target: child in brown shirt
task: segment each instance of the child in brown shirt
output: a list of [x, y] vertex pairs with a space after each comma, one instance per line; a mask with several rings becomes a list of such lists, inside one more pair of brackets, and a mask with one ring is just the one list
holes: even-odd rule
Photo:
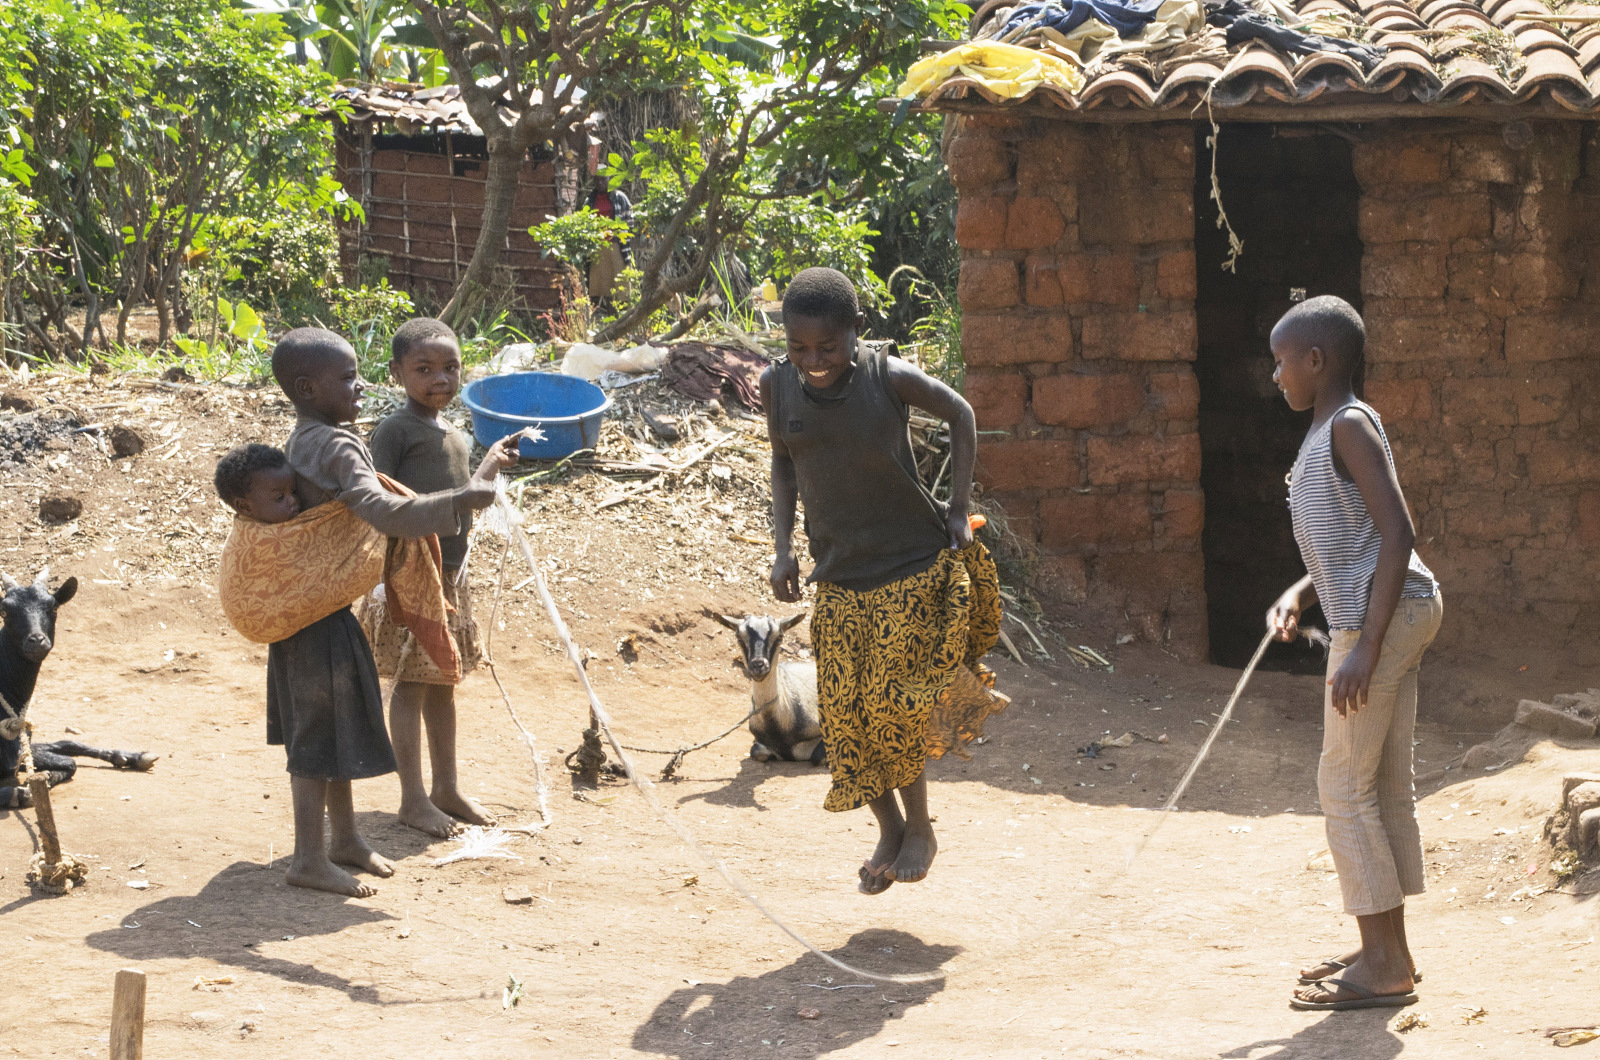
[[[389, 727], [402, 788], [400, 818], [406, 824], [433, 836], [448, 837], [461, 830], [456, 819], [489, 827], [495, 819], [461, 790], [457, 774], [455, 685], [459, 679], [441, 672], [407, 629], [391, 621], [381, 603], [370, 600], [362, 617], [381, 675], [396, 679], [390, 702]], [[470, 481], [471, 438], [439, 416], [460, 391], [462, 366], [458, 340], [449, 326], [432, 318], [416, 318], [399, 326], [391, 342], [390, 372], [406, 391], [406, 405], [383, 420], [372, 433], [371, 448], [376, 469], [419, 493], [456, 490]], [[463, 676], [477, 665], [482, 654], [463, 567], [472, 523], [471, 512], [462, 511], [451, 534], [440, 533], [445, 597], [456, 610], [450, 629], [456, 641]], [[432, 776], [431, 789], [424, 790], [421, 761], [422, 729], [426, 727]]]
[[[350, 781], [391, 772], [396, 764], [383, 723], [381, 689], [369, 644], [349, 607], [344, 607], [268, 647], [268, 740], [285, 744], [294, 805], [295, 851], [287, 876], [289, 883], [363, 898], [376, 892], [339, 866], [348, 865], [381, 876], [393, 875], [394, 865], [371, 849], [356, 831]], [[406, 539], [458, 532], [461, 513], [492, 504], [496, 472], [517, 460], [514, 448], [493, 447], [472, 479], [455, 490], [405, 498], [384, 488], [363, 441], [342, 426], [358, 417], [363, 389], [355, 352], [344, 339], [324, 329], [304, 328], [288, 332], [273, 349], [272, 366], [275, 378], [297, 410], [297, 424], [284, 446], [302, 511], [336, 499], [382, 534]], [[324, 840], [324, 814], [331, 827], [331, 839]]]

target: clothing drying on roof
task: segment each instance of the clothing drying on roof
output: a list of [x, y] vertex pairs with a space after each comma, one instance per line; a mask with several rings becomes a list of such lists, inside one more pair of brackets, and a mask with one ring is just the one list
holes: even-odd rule
[[1198, 0], [1070, 0], [1065, 4], [1053, 2], [1028, 4], [1019, 7], [991, 33], [994, 39], [1009, 42], [1031, 39], [1039, 42], [1039, 50], [1085, 64], [1133, 54], [1164, 51], [1189, 41], [1205, 29], [1205, 12]]
[[1255, 10], [1241, 0], [1205, 0], [1207, 23], [1226, 30], [1226, 43], [1231, 48], [1250, 40], [1261, 40], [1289, 55], [1336, 52], [1345, 55], [1369, 72], [1388, 54], [1386, 47], [1309, 34], [1290, 28]]
[[1048, 28], [1068, 36], [1086, 21], [1096, 20], [1112, 28], [1121, 37], [1135, 36], [1158, 17], [1158, 12], [1166, 0], [1070, 0], [1066, 3], [1052, 1], [1026, 4], [1015, 8], [999, 35], [1002, 41], [1014, 32], [1033, 27]]
[[963, 76], [972, 80], [996, 97], [1004, 99], [1023, 97], [1044, 83], [1071, 92], [1081, 89], [1084, 83], [1082, 73], [1058, 56], [991, 41], [962, 43], [946, 51], [926, 56], [912, 65], [898, 93], [901, 98], [924, 97], [953, 77]]

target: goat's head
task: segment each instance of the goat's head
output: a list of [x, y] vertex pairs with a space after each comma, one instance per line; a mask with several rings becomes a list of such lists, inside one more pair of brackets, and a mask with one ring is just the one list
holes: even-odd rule
[[780, 620], [764, 615], [748, 615], [742, 618], [736, 618], [707, 611], [715, 620], [735, 633], [742, 653], [742, 664], [748, 676], [755, 680], [764, 679], [776, 664], [779, 647], [785, 633], [806, 618], [805, 612]]
[[57, 609], [74, 597], [78, 587], [77, 578], [69, 578], [53, 591], [49, 587], [49, 569], [42, 569], [31, 584], [23, 585], [5, 573], [0, 573], [0, 583], [3, 587], [4, 636], [25, 659], [35, 663], [42, 662], [53, 648]]

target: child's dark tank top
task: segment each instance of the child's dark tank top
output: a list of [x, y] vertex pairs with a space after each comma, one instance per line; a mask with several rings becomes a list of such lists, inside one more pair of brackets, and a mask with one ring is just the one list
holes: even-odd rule
[[925, 571], [949, 543], [945, 507], [936, 501], [918, 478], [908, 430], [909, 410], [893, 390], [888, 374], [887, 354], [862, 342], [852, 376], [837, 395], [826, 396], [804, 385], [797, 368], [785, 359], [774, 364], [775, 426], [794, 463], [814, 568], [808, 581], [830, 583], [861, 593]]

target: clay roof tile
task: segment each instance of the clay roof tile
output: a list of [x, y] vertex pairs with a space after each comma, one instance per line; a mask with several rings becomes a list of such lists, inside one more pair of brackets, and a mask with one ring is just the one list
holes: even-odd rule
[[1131, 100], [1144, 107], [1150, 107], [1155, 101], [1155, 92], [1148, 80], [1131, 70], [1118, 69], [1094, 78], [1079, 94], [1079, 102], [1085, 106], [1094, 105], [1097, 99], [1103, 99], [1105, 103], [1113, 102], [1111, 96], [1117, 93], [1126, 93]]
[[1518, 22], [1513, 25], [1512, 30], [1517, 48], [1527, 57], [1538, 51], [1553, 48], [1571, 57], [1577, 57], [1579, 52], [1567, 39], [1544, 25], [1526, 22]]
[[[1373, 28], [1367, 40], [1388, 50], [1369, 73], [1343, 53], [1331, 51], [1291, 58], [1258, 41], [1248, 42], [1225, 59], [1195, 58], [1164, 65], [1158, 52], [1147, 61], [1107, 64], [1075, 94], [1047, 85], [1035, 90], [1041, 101], [1066, 108], [1158, 108], [1179, 111], [1209, 91], [1215, 107], [1238, 106], [1252, 101], [1303, 104], [1362, 94], [1370, 98], [1445, 106], [1471, 101], [1538, 104], [1548, 96], [1562, 106], [1600, 113], [1600, 25], [1551, 23], [1546, 0], [1284, 0], [1306, 17], [1351, 12]], [[1000, 106], [1015, 101], [998, 99], [970, 79], [958, 76], [944, 83], [931, 99], [979, 98]], [[1006, 16], [1018, 0], [991, 0], [978, 6], [975, 30]], [[1563, 6], [1562, 14], [1600, 14], [1600, 2]]]
[[1597, 33], [1584, 42], [1579, 49], [1578, 61], [1580, 68], [1585, 75], [1592, 75], [1600, 70], [1600, 33]]
[[1527, 65], [1518, 83], [1519, 96], [1535, 86], [1551, 88], [1561, 85], [1586, 97], [1592, 95], [1582, 69], [1571, 55], [1555, 49], [1543, 49], [1527, 56]]
[[1486, 101], [1501, 102], [1507, 100], [1512, 94], [1511, 87], [1495, 67], [1479, 59], [1466, 55], [1459, 55], [1449, 61], [1442, 72], [1443, 84], [1438, 94], [1440, 100], [1459, 104], [1481, 99]]

